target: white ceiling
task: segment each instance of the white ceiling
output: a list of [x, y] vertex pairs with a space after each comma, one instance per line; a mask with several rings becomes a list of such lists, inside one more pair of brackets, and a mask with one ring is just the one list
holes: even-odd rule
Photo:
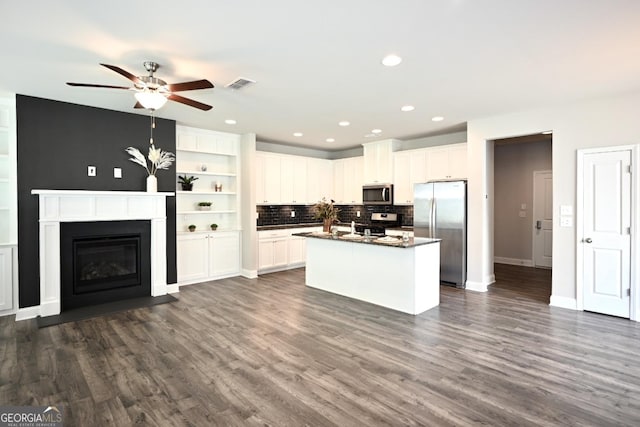
[[[215, 89], [180, 93], [215, 107], [207, 113], [170, 101], [157, 115], [188, 125], [236, 133], [255, 132], [259, 139], [327, 150], [344, 149], [377, 139], [418, 137], [458, 129], [473, 119], [640, 89], [640, 0], [326, 0], [314, 2], [295, 0], [186, 1], [123, 1], [95, 2], [76, 0], [60, 2], [44, 1], [2, 1], [0, 7], [0, 90], [134, 113], [134, 96], [126, 91], [69, 87], [67, 81], [128, 86], [130, 81], [101, 66], [100, 62], [119, 66], [137, 75], [145, 74], [142, 61], [154, 60], [163, 66], [155, 75], [171, 83], [203, 78], [213, 81]], [[239, 91], [225, 90], [224, 85], [239, 76], [256, 80], [257, 84]], [[390, 69], [379, 64], [383, 56], [393, 52], [404, 58], [399, 66]], [[363, 137], [376, 127], [383, 131], [375, 138]], [[405, 104], [415, 105], [415, 110], [407, 113], [399, 110]], [[446, 118], [437, 124], [430, 119], [437, 114]], [[337, 126], [342, 119], [352, 122], [349, 127]], [[225, 125], [225, 119], [236, 119], [237, 125]]]

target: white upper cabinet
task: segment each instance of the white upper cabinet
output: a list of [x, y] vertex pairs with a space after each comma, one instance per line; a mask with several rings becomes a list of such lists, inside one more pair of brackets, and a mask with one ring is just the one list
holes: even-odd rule
[[394, 153], [394, 204], [400, 205], [407, 204], [413, 204], [413, 190], [414, 184], [427, 181], [426, 172], [428, 151], [424, 149], [410, 150]]
[[354, 157], [352, 158], [339, 159], [333, 161], [333, 173], [334, 189], [332, 199], [338, 204], [362, 204], [363, 166], [363, 157]]
[[446, 179], [465, 179], [467, 176], [467, 143], [455, 144], [429, 149], [428, 153], [427, 172], [427, 176], [428, 180]]
[[257, 152], [256, 157], [256, 204], [308, 204], [316, 202], [324, 197], [330, 197], [333, 189], [333, 183], [331, 161], [322, 159], [262, 152]]
[[363, 178], [364, 184], [377, 183], [391, 183], [393, 179], [393, 162], [392, 153], [398, 140], [385, 140], [363, 144], [364, 152], [364, 174]]

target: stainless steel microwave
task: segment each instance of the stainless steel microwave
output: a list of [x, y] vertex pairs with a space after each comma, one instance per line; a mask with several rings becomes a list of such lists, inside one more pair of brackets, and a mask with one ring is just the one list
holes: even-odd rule
[[374, 185], [369, 185], [363, 186], [363, 204], [368, 205], [393, 205], [393, 184], [376, 184]]

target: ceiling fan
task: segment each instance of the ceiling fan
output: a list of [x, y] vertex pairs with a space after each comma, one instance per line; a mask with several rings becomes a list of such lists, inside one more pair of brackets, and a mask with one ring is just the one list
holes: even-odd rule
[[174, 92], [214, 88], [213, 84], [205, 79], [173, 84], [168, 84], [165, 81], [154, 76], [154, 72], [160, 67], [157, 62], [147, 61], [143, 64], [149, 75], [143, 76], [136, 76], [117, 66], [105, 64], [99, 64], [133, 81], [134, 87], [66, 82], [70, 86], [93, 87], [130, 90], [135, 91], [134, 95], [137, 101], [133, 108], [146, 108], [152, 110], [156, 110], [160, 108], [169, 100], [175, 101], [180, 103], [206, 111], [210, 110], [212, 106], [178, 95]]

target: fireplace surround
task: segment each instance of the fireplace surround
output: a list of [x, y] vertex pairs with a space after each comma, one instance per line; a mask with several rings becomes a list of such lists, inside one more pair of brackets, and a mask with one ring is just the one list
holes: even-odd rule
[[170, 192], [151, 193], [132, 191], [50, 190], [33, 189], [32, 194], [39, 197], [39, 261], [40, 305], [19, 309], [16, 315], [16, 321], [40, 316], [44, 317], [60, 314], [62, 297], [61, 282], [60, 223], [79, 222], [122, 221], [150, 221], [150, 275], [151, 296], [158, 296], [179, 291], [177, 284], [167, 285], [166, 258], [166, 197], [175, 196]]

